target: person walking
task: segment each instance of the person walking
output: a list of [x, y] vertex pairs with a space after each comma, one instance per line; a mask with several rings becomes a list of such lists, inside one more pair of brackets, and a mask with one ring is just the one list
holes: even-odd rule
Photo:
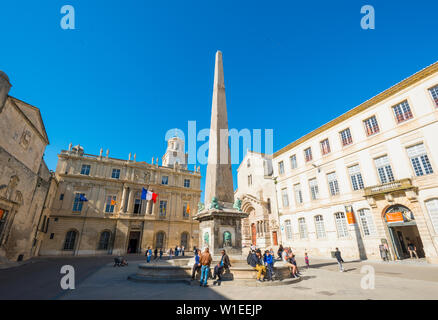
[[175, 249], [175, 257], [177, 257], [179, 253], [178, 246], [176, 246]]
[[169, 259], [172, 259], [173, 251], [171, 247], [168, 252], [169, 252]]
[[163, 251], [162, 248], [160, 248], [159, 253], [159, 259], [161, 260], [163, 255]]
[[336, 250], [334, 254], [340, 268], [340, 272], [344, 272], [345, 271], [343, 265], [344, 261], [341, 256], [341, 253], [337, 247]]
[[201, 269], [201, 265], [200, 260], [201, 250], [196, 250], [195, 255], [195, 262], [193, 266], [192, 273], [192, 280], [195, 280], [196, 275], [197, 271]]
[[201, 255], [200, 260], [201, 267], [201, 271], [200, 286], [207, 287], [209, 287], [208, 286], [207, 282], [210, 271], [210, 265], [212, 261], [212, 259], [208, 246]]
[[309, 262], [309, 258], [307, 252], [305, 252], [305, 254], [304, 258], [307, 269], [309, 269], [310, 265]]
[[255, 254], [253, 252], [251, 255], [249, 261], [250, 265], [257, 271], [257, 277], [256, 281], [259, 282], [265, 281], [264, 280], [266, 273], [266, 268], [264, 264], [260, 249], [258, 249]]
[[157, 258], [158, 253], [158, 249], [156, 248], [155, 247], [154, 254], [154, 260], [158, 259]]
[[[216, 265], [214, 269], [213, 280], [215, 280], [213, 283], [213, 285], [218, 284], [220, 287], [222, 279], [222, 274], [224, 270], [224, 269], [228, 269], [231, 265], [230, 260], [224, 249], [222, 251], [221, 249], [222, 258], [221, 256], [221, 261]], [[217, 276], [218, 280], [216, 282], [216, 278]]]
[[182, 256], [185, 256], [185, 248], [183, 245], [181, 248]]

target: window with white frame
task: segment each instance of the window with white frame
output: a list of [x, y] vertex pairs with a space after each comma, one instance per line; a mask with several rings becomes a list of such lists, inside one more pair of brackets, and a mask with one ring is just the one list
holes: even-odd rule
[[377, 234], [375, 226], [373, 217], [371, 211], [368, 209], [360, 209], [358, 212], [360, 222], [362, 227], [363, 233], [366, 236], [372, 236]]
[[321, 146], [322, 154], [325, 155], [331, 152], [329, 141], [330, 140], [326, 139], [320, 142]]
[[432, 223], [434, 229], [436, 234], [438, 234], [438, 199], [433, 199], [425, 202], [426, 207]]
[[392, 107], [397, 123], [401, 123], [410, 119], [413, 118], [413, 115], [410, 108], [408, 101], [405, 101], [401, 103]]
[[290, 158], [291, 169], [296, 169], [297, 167], [297, 160], [296, 155], [292, 155]]
[[160, 202], [159, 215], [162, 217], [166, 216], [167, 202], [166, 200], [161, 200]]
[[325, 228], [324, 223], [323, 217], [322, 215], [318, 215], [314, 217], [315, 223], [316, 235], [318, 239], [325, 238], [326, 236]]
[[363, 121], [364, 123], [367, 136], [370, 136], [375, 134], [379, 132], [380, 130], [377, 120], [375, 116], [373, 116]]
[[311, 179], [310, 178], [309, 183], [310, 191], [312, 200], [316, 200], [319, 199], [319, 192], [318, 188], [317, 179], [315, 178]]
[[352, 139], [351, 133], [349, 128], [346, 129], [340, 132], [341, 142], [342, 142], [342, 146], [346, 146], [352, 144], [353, 140]]
[[282, 198], [283, 207], [287, 207], [289, 206], [289, 202], [288, 197], [287, 188], [285, 188], [281, 190]]
[[184, 187], [186, 188], [190, 188], [190, 179], [184, 179]]
[[356, 165], [349, 167], [348, 170], [353, 189], [355, 191], [363, 189], [364, 187], [363, 181], [360, 170], [359, 165]]
[[305, 218], [299, 218], [298, 220], [299, 228], [300, 238], [302, 239], [306, 239], [308, 236], [307, 227], [306, 223]]
[[111, 177], [115, 179], [119, 179], [120, 177], [120, 169], [112, 169], [112, 173]]
[[393, 174], [392, 169], [387, 156], [386, 155], [375, 159], [374, 158], [375, 166], [376, 166], [381, 184], [384, 184], [388, 182], [392, 182], [395, 180]]
[[290, 220], [286, 220], [285, 223], [286, 236], [287, 240], [292, 240], [292, 227], [291, 222]]
[[424, 144], [419, 144], [414, 146], [407, 148], [407, 152], [412, 164], [413, 168], [415, 172], [416, 176], [421, 176], [431, 174], [433, 174], [433, 170], [426, 151]]
[[327, 174], [327, 178], [329, 186], [330, 194], [333, 196], [335, 196], [339, 194], [339, 187], [337, 179], [336, 172], [332, 172], [332, 173]]
[[280, 176], [282, 174], [284, 174], [284, 165], [283, 161], [281, 161], [278, 163], [279, 172]]
[[343, 238], [348, 237], [349, 233], [348, 232], [347, 222], [345, 216], [346, 215], [342, 212], [337, 212], [339, 213], [335, 213], [335, 218], [336, 226], [339, 238]]
[[430, 89], [429, 90], [429, 91], [436, 105], [437, 108], [438, 106], [438, 85]]
[[296, 204], [302, 204], [303, 202], [303, 198], [301, 189], [301, 185], [299, 183], [294, 185], [294, 192]]
[[114, 212], [114, 208], [116, 203], [116, 196], [114, 195], [109, 195], [108, 197], [107, 195], [106, 201], [105, 212], [108, 213], [112, 213]]
[[160, 182], [164, 185], [168, 185], [168, 183], [169, 177], [167, 176], [162, 176], [162, 182]]
[[305, 161], [308, 162], [312, 160], [313, 158], [311, 149], [310, 147], [304, 150]]
[[83, 164], [81, 168], [81, 170], [80, 174], [83, 175], [89, 175], [91, 166], [89, 165]]

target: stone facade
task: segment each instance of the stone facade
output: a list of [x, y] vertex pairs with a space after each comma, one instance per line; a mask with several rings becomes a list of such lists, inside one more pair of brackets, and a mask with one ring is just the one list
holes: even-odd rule
[[238, 188], [235, 193], [235, 198], [242, 201], [241, 205], [242, 211], [250, 215], [242, 221], [242, 245], [248, 248], [252, 243], [261, 248], [269, 248], [278, 246], [281, 239], [280, 229], [278, 222], [277, 198], [275, 194], [275, 182], [273, 178], [272, 156], [250, 151], [248, 151], [237, 171]]
[[43, 159], [44, 150], [49, 143], [39, 109], [35, 107], [8, 95], [11, 86], [7, 77], [4, 73], [0, 71], [0, 262], [25, 260], [37, 254], [43, 228], [41, 216], [51, 182], [51, 175]]
[[346, 258], [380, 259], [380, 247], [387, 245], [392, 259], [403, 259], [409, 256], [407, 245], [411, 242], [415, 245], [420, 256], [433, 263], [438, 263], [438, 142], [436, 138], [438, 131], [438, 62], [427, 68], [301, 138], [275, 153], [273, 159], [274, 175], [277, 179], [276, 189], [278, 198], [283, 245], [290, 246], [300, 255], [306, 251], [312, 256], [329, 257], [331, 252], [338, 246]]
[[[187, 170], [178, 165], [161, 166], [156, 163], [137, 162], [136, 157], [123, 160], [109, 157], [109, 151], [102, 155], [103, 150], [97, 155], [86, 154], [81, 146], [70, 146], [68, 150], [62, 150], [59, 156], [56, 172], [57, 186], [55, 196], [49, 210], [50, 222], [40, 250], [40, 255], [84, 255], [119, 254], [144, 252], [147, 247], [168, 249], [181, 244], [188, 249], [198, 245], [198, 223], [191, 218], [197, 207], [200, 197], [200, 182], [201, 176], [198, 168], [194, 171]], [[141, 200], [142, 188], [155, 192], [158, 196], [156, 203], [151, 200]], [[80, 201], [80, 194], [88, 201]]]

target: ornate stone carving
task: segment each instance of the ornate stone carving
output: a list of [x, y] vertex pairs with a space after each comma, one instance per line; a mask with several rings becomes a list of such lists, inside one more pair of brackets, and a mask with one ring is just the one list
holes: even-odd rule
[[198, 212], [202, 212], [200, 211], [204, 210], [205, 207], [203, 203], [202, 202], [198, 202]]

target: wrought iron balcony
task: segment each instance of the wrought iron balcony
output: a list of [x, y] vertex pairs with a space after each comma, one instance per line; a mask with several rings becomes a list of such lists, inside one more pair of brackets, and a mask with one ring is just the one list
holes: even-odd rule
[[400, 180], [374, 186], [365, 188], [364, 191], [366, 197], [368, 196], [372, 196], [380, 194], [384, 194], [392, 192], [410, 189], [415, 188], [413, 187], [411, 179], [408, 178]]

